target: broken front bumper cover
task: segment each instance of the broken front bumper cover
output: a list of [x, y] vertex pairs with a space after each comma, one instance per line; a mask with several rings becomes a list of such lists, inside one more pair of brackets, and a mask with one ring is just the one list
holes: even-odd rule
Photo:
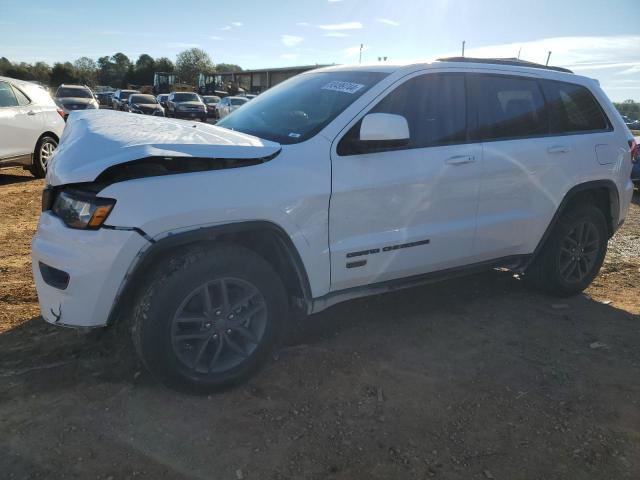
[[[149, 244], [139, 233], [129, 230], [118, 230], [103, 228], [94, 231], [69, 229], [62, 221], [50, 212], [44, 212], [41, 216], [36, 233], [32, 242], [32, 267], [42, 316], [48, 322], [53, 324], [76, 327], [98, 327], [106, 324], [120, 288], [130, 267], [134, 262], [139, 252]], [[49, 269], [54, 269], [68, 274], [68, 280], [65, 287], [43, 277], [42, 265]]]

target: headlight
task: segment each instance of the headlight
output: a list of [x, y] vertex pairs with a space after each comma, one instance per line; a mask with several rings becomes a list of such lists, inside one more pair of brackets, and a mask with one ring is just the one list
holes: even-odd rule
[[110, 213], [116, 201], [112, 199], [95, 197], [90, 194], [78, 192], [62, 192], [57, 195], [54, 201], [52, 208], [52, 212], [62, 220], [68, 227], [78, 229], [96, 229], [100, 228]]

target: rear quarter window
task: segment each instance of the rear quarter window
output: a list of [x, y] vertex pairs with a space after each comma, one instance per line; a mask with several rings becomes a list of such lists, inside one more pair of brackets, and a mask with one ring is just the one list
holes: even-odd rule
[[608, 131], [612, 129], [611, 125], [602, 108], [593, 95], [586, 87], [574, 84], [549, 80], [542, 80], [541, 83], [548, 105], [550, 124], [550, 133], [555, 134], [560, 134], [601, 131]]

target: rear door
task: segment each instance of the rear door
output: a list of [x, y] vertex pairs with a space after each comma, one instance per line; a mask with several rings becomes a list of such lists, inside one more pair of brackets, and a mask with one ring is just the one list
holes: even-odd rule
[[42, 131], [42, 120], [39, 107], [30, 105], [30, 99], [20, 91], [7, 82], [0, 81], [0, 158], [5, 159], [32, 154], [37, 140]]
[[573, 146], [570, 140], [549, 137], [548, 115], [544, 97], [538, 79], [525, 76], [477, 73], [469, 75], [469, 90], [471, 114], [477, 118], [477, 129], [471, 133], [472, 138], [482, 142], [484, 169], [478, 202], [477, 232], [473, 252], [477, 262], [533, 252], [557, 205], [558, 195], [570, 172]]
[[[466, 264], [471, 254], [475, 228], [477, 197], [481, 173], [481, 150], [479, 144], [468, 142], [464, 74], [426, 74], [422, 73], [405, 81], [390, 92], [378, 103], [357, 117], [344, 137], [334, 144], [332, 156], [332, 189], [329, 224], [330, 236], [332, 291], [435, 271]], [[408, 145], [383, 148], [356, 148], [361, 120], [365, 113], [388, 113], [402, 115], [408, 122], [411, 137]]]

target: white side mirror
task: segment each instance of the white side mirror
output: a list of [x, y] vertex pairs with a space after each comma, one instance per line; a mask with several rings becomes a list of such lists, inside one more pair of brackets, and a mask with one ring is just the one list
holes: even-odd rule
[[363, 118], [360, 129], [360, 141], [404, 143], [408, 142], [410, 136], [408, 124], [406, 118], [400, 115], [384, 113], [370, 113]]

